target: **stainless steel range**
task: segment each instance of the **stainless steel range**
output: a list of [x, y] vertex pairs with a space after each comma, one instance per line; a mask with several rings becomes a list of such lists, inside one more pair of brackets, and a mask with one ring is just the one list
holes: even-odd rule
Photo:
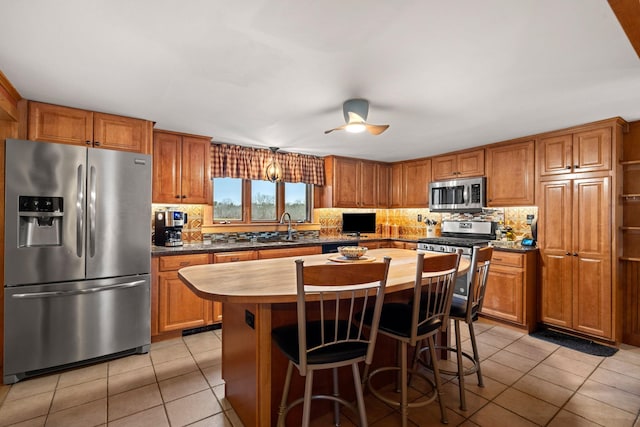
[[[488, 245], [491, 240], [495, 240], [496, 236], [496, 223], [487, 221], [443, 221], [441, 227], [441, 237], [419, 239], [418, 244], [418, 250], [447, 253], [455, 252], [459, 249], [462, 249], [464, 257], [470, 258], [474, 246], [484, 247]], [[468, 291], [468, 275], [458, 277], [454, 294], [456, 297], [466, 299]]]

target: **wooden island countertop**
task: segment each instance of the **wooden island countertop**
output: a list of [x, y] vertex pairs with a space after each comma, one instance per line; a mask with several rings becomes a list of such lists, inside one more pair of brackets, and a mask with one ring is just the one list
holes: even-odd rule
[[[248, 426], [269, 426], [274, 424], [285, 375], [287, 360], [272, 343], [271, 330], [275, 327], [296, 322], [296, 284], [295, 259], [303, 259], [306, 265], [314, 265], [332, 262], [328, 258], [337, 254], [319, 254], [294, 257], [191, 266], [180, 269], [178, 275], [183, 282], [201, 298], [223, 302], [223, 320], [222, 375], [225, 382], [225, 395], [244, 424]], [[366, 254], [381, 262], [386, 255], [391, 258], [386, 290], [387, 298], [392, 299], [402, 291], [412, 288], [415, 278], [417, 257], [415, 250], [389, 248], [370, 250]], [[302, 396], [302, 383], [294, 378], [290, 396]], [[460, 274], [465, 274], [469, 267], [469, 259], [462, 258], [460, 265]], [[318, 377], [313, 386], [330, 387], [330, 383]], [[380, 351], [382, 358], [395, 358], [395, 351], [387, 352]], [[323, 407], [315, 407], [316, 416], [323, 411]], [[442, 254], [426, 252], [426, 256], [437, 256]], [[382, 342], [376, 347], [383, 347]]]
[[[282, 258], [248, 261], [237, 263], [209, 264], [186, 267], [179, 270], [178, 274], [180, 278], [195, 293], [202, 298], [229, 303], [290, 303], [296, 301], [296, 284], [295, 259], [303, 259], [306, 265], [316, 265], [330, 263], [329, 257], [337, 254], [319, 254]], [[387, 282], [386, 294], [412, 288], [415, 277], [416, 250], [386, 248], [367, 251], [367, 256], [376, 257], [375, 262], [382, 261], [385, 256], [392, 257]], [[469, 269], [469, 260], [462, 258], [459, 270], [463, 275]], [[438, 253], [425, 252], [426, 257], [443, 255]]]

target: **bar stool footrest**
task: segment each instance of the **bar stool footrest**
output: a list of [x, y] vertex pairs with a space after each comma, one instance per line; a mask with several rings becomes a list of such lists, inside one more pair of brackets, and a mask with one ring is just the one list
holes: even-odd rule
[[[401, 408], [401, 402], [399, 401], [389, 399], [381, 395], [379, 391], [373, 388], [371, 384], [371, 378], [377, 374], [388, 371], [400, 371], [401, 367], [383, 367], [377, 369], [370, 373], [366, 380], [366, 383], [371, 393], [378, 399], [394, 407]], [[411, 369], [407, 370], [409, 375], [414, 376], [412, 375], [418, 376], [428, 382], [432, 389], [432, 395], [426, 400], [422, 400], [408, 403], [407, 407], [410, 408], [422, 407], [436, 400], [438, 396], [435, 382], [420, 372]]]
[[[477, 373], [478, 369], [478, 364], [472, 355], [465, 352], [461, 352], [463, 357], [471, 361], [474, 364], [464, 371], [464, 376], [465, 376]], [[435, 346], [436, 351], [440, 351], [445, 350], [451, 353], [457, 354], [458, 350], [454, 347]], [[451, 376], [458, 377], [458, 371], [451, 371], [441, 368], [439, 368], [440, 373]], [[418, 362], [423, 366], [431, 371], [433, 371], [432, 365], [424, 361], [422, 358], [418, 357]], [[419, 351], [419, 355], [429, 350], [429, 347], [423, 347]]]

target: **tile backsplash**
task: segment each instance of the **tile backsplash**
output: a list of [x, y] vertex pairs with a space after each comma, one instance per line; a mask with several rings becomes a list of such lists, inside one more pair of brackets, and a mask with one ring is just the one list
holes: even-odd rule
[[[531, 234], [531, 228], [527, 223], [527, 215], [537, 216], [537, 207], [533, 206], [526, 207], [494, 208], [488, 208], [477, 214], [469, 214], [433, 213], [426, 209], [344, 209], [326, 208], [314, 210], [314, 221], [320, 224], [320, 237], [337, 237], [341, 235], [342, 221], [342, 212], [376, 212], [376, 234], [383, 237], [414, 239], [426, 237], [427, 226], [424, 221], [429, 219], [437, 222], [435, 233], [439, 233], [439, 224], [444, 220], [480, 220], [500, 222], [512, 228], [518, 239]], [[420, 215], [421, 221], [417, 221]]]
[[[328, 208], [314, 209], [313, 221], [321, 226], [319, 230], [299, 231], [298, 238], [337, 237], [341, 236], [342, 220], [342, 212], [376, 212], [376, 235], [382, 238], [397, 238], [414, 239], [426, 237], [426, 219], [437, 221], [436, 232], [439, 233], [439, 224], [445, 219], [501, 221], [507, 226], [511, 226], [518, 239], [531, 234], [530, 227], [527, 223], [527, 215], [533, 215], [537, 217], [538, 209], [534, 206], [526, 207], [488, 208], [477, 214], [464, 214], [432, 213], [427, 208], [421, 209], [344, 209]], [[202, 230], [204, 209], [204, 205], [175, 205], [153, 204], [152, 209], [151, 227], [153, 233], [154, 225], [153, 213], [157, 210], [169, 208], [185, 211], [189, 217], [182, 234], [184, 243], [200, 243], [204, 240]], [[215, 233], [206, 236], [216, 241], [244, 241], [259, 238], [278, 237], [272, 232], [232, 232], [228, 233]], [[419, 214], [423, 221], [418, 221]]]

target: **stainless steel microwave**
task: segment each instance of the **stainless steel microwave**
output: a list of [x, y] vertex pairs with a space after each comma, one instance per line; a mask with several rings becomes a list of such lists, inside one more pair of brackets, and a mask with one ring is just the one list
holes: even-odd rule
[[479, 212], [486, 204], [486, 177], [476, 177], [474, 178], [460, 179], [432, 182], [429, 185], [429, 210], [433, 212]]

